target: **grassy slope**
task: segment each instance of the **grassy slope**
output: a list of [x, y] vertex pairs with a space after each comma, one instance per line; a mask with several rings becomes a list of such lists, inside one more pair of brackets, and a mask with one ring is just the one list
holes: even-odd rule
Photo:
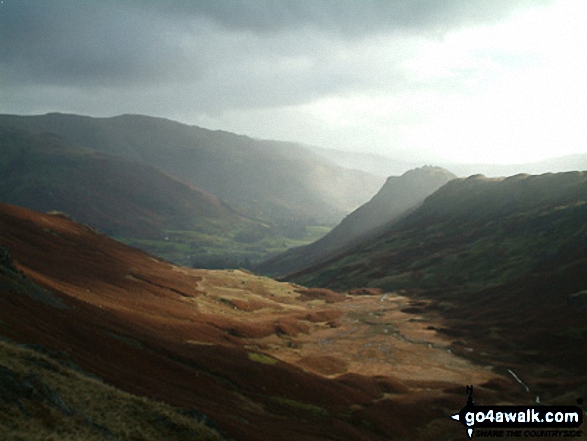
[[50, 134], [34, 134], [5, 128], [0, 130], [0, 142], [2, 146], [0, 153], [0, 200], [40, 211], [60, 211], [130, 244], [147, 250], [168, 260], [185, 265], [215, 263], [228, 266], [242, 266], [245, 259], [252, 261], [316, 239], [325, 232], [323, 228], [303, 228], [288, 237], [270, 225], [247, 218], [209, 193], [180, 181], [151, 166], [83, 148]]
[[[493, 380], [500, 376], [457, 359], [445, 349], [446, 341], [399, 309], [408, 299], [381, 300], [379, 295], [352, 297], [324, 290], [310, 290], [239, 271], [207, 271], [177, 267], [125, 246], [61, 216], [43, 214], [0, 204], [0, 242], [8, 246], [14, 262], [4, 252], [1, 265], [5, 270], [0, 277], [0, 334], [18, 342], [38, 345], [70, 356], [81, 368], [128, 392], [161, 400], [183, 408], [195, 408], [209, 416], [228, 436], [242, 440], [292, 439], [309, 440], [433, 440], [446, 438], [462, 430], [446, 416], [463, 405], [462, 381], [475, 381], [480, 395], [494, 400], [519, 400], [520, 394], [511, 388], [514, 380], [501, 378], [496, 391]], [[41, 410], [61, 401], [49, 391], [57, 391], [65, 404], [101, 427], [118, 430], [104, 421], [109, 417], [81, 405], [41, 372], [52, 399], [41, 403]], [[30, 423], [49, 432], [56, 429], [42, 414]], [[158, 427], [159, 417], [148, 408], [137, 412], [140, 423], [146, 417]], [[28, 282], [21, 290], [6, 281], [9, 272], [13, 281]], [[57, 369], [56, 381], [62, 378], [60, 363], [46, 361]], [[174, 426], [172, 439], [181, 439], [182, 431]], [[82, 418], [78, 430], [86, 430], [87, 420]], [[382, 351], [373, 347], [373, 342], [391, 349]], [[18, 376], [17, 384], [27, 378], [11, 368]], [[29, 283], [43, 286], [39, 293]], [[136, 402], [131, 399], [130, 411], [134, 412]]]
[[310, 267], [335, 256], [377, 233], [381, 228], [397, 219], [409, 209], [413, 209], [428, 196], [450, 180], [457, 177], [453, 174], [439, 167], [423, 167], [418, 169], [411, 170], [400, 176], [389, 177], [384, 185], [372, 199], [351, 213], [338, 225], [324, 237], [317, 241], [305, 246], [289, 250], [282, 254], [268, 260], [255, 267], [255, 271], [272, 276], [287, 274], [305, 268]]
[[[585, 325], [587, 310], [579, 301], [587, 285], [587, 172], [570, 172], [535, 176], [522, 175], [504, 179], [487, 179], [479, 176], [452, 181], [426, 200], [421, 207], [377, 238], [361, 245], [345, 255], [311, 269], [297, 273], [289, 279], [297, 283], [341, 289], [359, 286], [377, 287], [386, 290], [405, 290], [415, 296], [435, 300], [429, 309], [442, 312], [453, 335], [473, 346], [475, 340], [480, 352], [475, 356], [483, 363], [500, 358], [505, 364], [524, 361], [537, 372], [544, 371], [544, 366], [554, 366], [586, 375], [587, 355], [580, 348], [587, 344]], [[484, 358], [479, 353], [490, 354]]]
[[[252, 360], [235, 334], [255, 331], [257, 324], [230, 318], [233, 307], [223, 302], [207, 298], [208, 292], [196, 288], [203, 277], [160, 261], [142, 252], [127, 247], [60, 216], [33, 213], [19, 207], [0, 205], [1, 242], [8, 246], [15, 259], [14, 263], [3, 254], [0, 290], [0, 330], [3, 335], [17, 341], [39, 344], [54, 351], [69, 353], [84, 370], [97, 374], [112, 384], [134, 393], [173, 403], [184, 408], [197, 407], [234, 434], [238, 439], [275, 439], [278, 434], [309, 433], [309, 439], [323, 439], [330, 432], [352, 433], [352, 428], [321, 428], [317, 421], [302, 427], [295, 415], [301, 411], [300, 419], [330, 399], [340, 402], [358, 393], [340, 391], [341, 385], [323, 380], [282, 363], [272, 365]], [[21, 289], [8, 282], [6, 278], [45, 285], [40, 289], [52, 293], [47, 299], [59, 299], [60, 304], [50, 304], [28, 294], [32, 288]], [[56, 431], [51, 418], [44, 420], [42, 415], [32, 418], [31, 425], [17, 430], [35, 432], [40, 425], [49, 433]], [[159, 439], [183, 439], [181, 428], [170, 425], [173, 436]], [[148, 432], [158, 425], [138, 419]], [[148, 410], [138, 412], [137, 418], [157, 416]], [[201, 310], [207, 305], [220, 310], [210, 313]], [[276, 319], [272, 318], [258, 328], [265, 334], [264, 327]], [[79, 411], [86, 414], [90, 409], [80, 406]], [[311, 396], [316, 389], [322, 392], [316, 397]], [[14, 378], [13, 368], [7, 375]], [[83, 397], [91, 391], [81, 391]], [[41, 403], [41, 414], [46, 403]]]
[[[74, 357], [66, 351], [48, 351], [42, 344], [22, 345], [4, 337], [7, 333], [17, 338], [22, 338], [8, 322], [0, 319], [0, 406], [0, 432], [3, 440], [80, 440], [126, 439], [157, 440], [163, 439], [186, 440], [196, 439], [207, 440], [220, 440], [225, 439], [207, 425], [213, 424], [205, 415], [193, 409], [179, 409], [164, 403], [133, 395], [108, 385], [98, 378], [83, 371], [74, 361]], [[12, 293], [27, 298], [57, 311], [65, 312], [72, 309], [50, 290], [40, 286], [18, 269], [7, 248], [0, 246], [0, 303], [6, 302]]]
[[164, 403], [133, 395], [106, 384], [96, 377], [82, 372], [70, 362], [45, 354], [37, 348], [31, 348], [6, 341], [0, 341], [0, 431], [4, 440], [22, 440], [41, 441], [125, 439], [150, 440], [219, 440], [226, 439], [200, 421], [204, 415], [176, 408]]
[[200, 219], [211, 224], [217, 223], [219, 229], [245, 223], [252, 223], [204, 191], [181, 182], [149, 166], [79, 147], [50, 134], [37, 135], [3, 128], [0, 132], [0, 140], [2, 144], [0, 173], [3, 177], [0, 187], [0, 199], [6, 202], [26, 206], [39, 211], [60, 210], [81, 221], [114, 235], [132, 235], [138, 237], [162, 238], [165, 229], [198, 229]]
[[504, 179], [488, 179], [478, 176], [452, 181], [428, 198], [421, 207], [406, 216], [377, 237], [363, 243], [344, 255], [314, 268], [294, 274], [291, 279], [303, 283], [341, 288], [368, 286], [386, 289], [455, 287], [461, 286], [473, 289], [508, 282], [552, 260], [567, 247], [584, 246], [587, 224], [587, 172], [570, 172], [553, 175], [528, 176], [522, 175]]

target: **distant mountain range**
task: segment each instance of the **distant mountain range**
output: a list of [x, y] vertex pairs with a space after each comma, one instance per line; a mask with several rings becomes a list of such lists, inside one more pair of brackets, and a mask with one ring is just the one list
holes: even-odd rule
[[[483, 174], [490, 177], [504, 177], [522, 173], [531, 174], [539, 174], [551, 172], [563, 172], [587, 169], [587, 154], [574, 154], [533, 162], [514, 164], [468, 163], [458, 163], [442, 161], [435, 161], [437, 165], [448, 169], [460, 177], [465, 177], [475, 174]], [[426, 161], [405, 161], [378, 154], [370, 153], [346, 151], [311, 146], [312, 150], [330, 161], [344, 167], [355, 168], [379, 176], [400, 175], [411, 169], [423, 166]]]
[[401, 176], [391, 176], [375, 196], [369, 201], [351, 213], [337, 226], [325, 236], [312, 244], [292, 249], [255, 267], [256, 271], [273, 276], [286, 274], [306, 268], [333, 257], [374, 235], [383, 227], [395, 221], [408, 210], [413, 209], [427, 197], [456, 176], [443, 168], [426, 166], [406, 172]]
[[384, 177], [401, 175], [411, 169], [424, 165], [419, 162], [412, 162], [395, 159], [383, 155], [366, 152], [346, 151], [314, 146], [309, 146], [310, 149], [319, 155], [340, 166], [364, 171], [374, 175]]
[[109, 118], [93, 118], [84, 116], [54, 113], [40, 116], [0, 115], [0, 126], [37, 133], [52, 133], [80, 146], [150, 165], [208, 192], [233, 205], [251, 217], [272, 222], [285, 222], [295, 219], [307, 224], [325, 223], [336, 224], [348, 213], [370, 198], [381, 186], [384, 179], [366, 173], [337, 166], [298, 144], [273, 141], [262, 141], [222, 131], [213, 131], [164, 119], [137, 115], [125, 115]]
[[[414, 165], [395, 162], [376, 155], [350, 154], [277, 141], [262, 141], [226, 132], [209, 130], [164, 119], [135, 115], [100, 118], [54, 113], [40, 116], [0, 115], [1, 163], [0, 200], [43, 211], [60, 211], [126, 242], [178, 263], [203, 267], [250, 267], [262, 260], [296, 246], [306, 245], [318, 239], [337, 223], [341, 224], [322, 241], [305, 248], [296, 249], [256, 267], [260, 271], [273, 275], [294, 272], [332, 258], [359, 243], [364, 235], [371, 236], [405, 211], [414, 207], [443, 183], [449, 174], [427, 167], [398, 176], [385, 178], [344, 166], [368, 169], [378, 174]], [[568, 168], [585, 160], [585, 155], [576, 155], [538, 164], [534, 167]], [[460, 165], [455, 171], [457, 175], [467, 169]]]
[[443, 163], [442, 165], [448, 168], [461, 177], [466, 177], [475, 174], [483, 174], [490, 177], [503, 177], [512, 176], [518, 174], [538, 174], [562, 172], [582, 170], [587, 170], [587, 154], [572, 154], [534, 162], [515, 164], [485, 164], [481, 163], [473, 164], [449, 163]]
[[96, 118], [55, 113], [37, 116], [0, 115], [1, 161], [0, 201], [11, 203], [42, 211], [58, 210], [131, 244], [178, 263], [203, 267], [239, 267], [294, 246], [308, 243], [322, 235], [351, 211], [367, 200], [380, 188], [385, 179], [364, 172], [342, 168], [299, 145], [272, 141], [261, 141], [221, 131], [212, 131], [159, 118], [131, 115], [108, 118]]

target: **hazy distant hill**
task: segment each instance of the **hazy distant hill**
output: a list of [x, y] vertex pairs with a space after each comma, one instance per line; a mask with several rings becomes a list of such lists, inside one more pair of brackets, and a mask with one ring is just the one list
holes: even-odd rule
[[126, 115], [110, 118], [98, 118], [54, 113], [40, 116], [0, 116], [0, 125], [38, 132], [50, 132], [85, 147], [146, 163], [193, 184], [245, 210], [248, 215], [278, 223], [297, 221], [304, 223], [337, 223], [348, 213], [369, 199], [382, 184], [383, 179], [364, 172], [349, 170], [335, 165], [298, 144], [269, 141], [260, 141], [226, 132], [209, 130], [164, 119], [144, 116]]
[[320, 155], [332, 162], [340, 166], [364, 171], [379, 176], [387, 177], [393, 175], [401, 175], [406, 171], [420, 166], [420, 162], [410, 162], [398, 160], [382, 155], [367, 152], [347, 151], [311, 146], [310, 149]]
[[456, 164], [448, 163], [444, 165], [452, 170], [459, 176], [467, 176], [480, 173], [490, 177], [510, 176], [521, 173], [530, 174], [540, 174], [552, 172], [562, 172], [580, 170], [587, 170], [587, 154], [574, 154], [538, 161], [519, 164]]
[[39, 211], [59, 210], [110, 235], [140, 238], [163, 239], [167, 230], [194, 230], [209, 233], [254, 224], [209, 193], [175, 179], [151, 166], [108, 154], [82, 148], [51, 134], [34, 134], [0, 127], [0, 201], [23, 206]]
[[339, 257], [321, 265], [293, 275], [289, 278], [300, 283], [341, 288], [356, 286], [380, 287], [384, 289], [462, 287], [473, 289], [507, 282], [562, 259], [587, 256], [587, 172], [568, 172], [559, 174], [527, 175], [490, 179], [479, 175], [453, 180], [426, 199], [423, 205], [391, 226], [377, 238], [366, 241]]
[[[464, 177], [479, 173], [492, 177], [510, 176], [521, 173], [534, 174], [539, 174], [551, 172], [563, 172], [587, 169], [587, 154], [572, 154], [539, 161], [515, 164], [467, 163], [461, 163], [433, 161], [438, 165], [450, 170], [460, 177]], [[427, 161], [405, 161], [378, 154], [353, 151], [344, 151], [333, 149], [312, 146], [308, 148], [339, 166], [357, 169], [379, 176], [399, 175], [409, 170], [423, 165]]]
[[332, 257], [360, 241], [366, 235], [376, 234], [380, 227], [393, 221], [410, 209], [415, 207], [431, 194], [456, 176], [443, 168], [427, 166], [406, 172], [401, 176], [390, 176], [378, 193], [369, 201], [350, 214], [336, 227], [324, 237], [311, 244], [290, 250], [257, 266], [256, 270], [262, 273], [273, 275], [285, 274], [308, 267]]

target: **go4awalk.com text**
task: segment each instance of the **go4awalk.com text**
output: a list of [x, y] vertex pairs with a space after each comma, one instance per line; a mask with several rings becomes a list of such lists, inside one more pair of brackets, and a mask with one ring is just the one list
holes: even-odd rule
[[583, 410], [577, 406], [548, 406], [544, 405], [526, 406], [499, 406], [475, 405], [472, 395], [472, 386], [467, 387], [468, 398], [467, 403], [461, 411], [451, 417], [465, 426], [469, 438], [476, 437], [509, 437], [580, 438], [584, 435], [580, 427], [583, 422]]

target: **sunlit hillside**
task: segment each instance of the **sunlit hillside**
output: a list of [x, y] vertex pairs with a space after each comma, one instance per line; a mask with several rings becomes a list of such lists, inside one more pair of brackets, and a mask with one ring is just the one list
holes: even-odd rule
[[[403, 294], [361, 289], [344, 292], [305, 288], [239, 271], [210, 271], [178, 267], [116, 242], [62, 216], [37, 213], [2, 204], [0, 214], [0, 242], [5, 245], [0, 274], [0, 332], [10, 342], [5, 350], [15, 352], [14, 343], [25, 344], [56, 359], [22, 351], [2, 362], [5, 380], [17, 391], [27, 387], [25, 370], [34, 376], [32, 397], [21, 400], [25, 408], [39, 410], [28, 417], [12, 400], [2, 406], [19, 420], [18, 425], [2, 419], [3, 427], [24, 434], [23, 417], [31, 426], [31, 433], [54, 433], [54, 421], [75, 421], [71, 432], [142, 433], [121, 413], [117, 423], [110, 422], [108, 400], [113, 396], [128, 397], [130, 411], [143, 432], [170, 439], [184, 439], [204, 423], [211, 424], [225, 437], [244, 440], [289, 439], [397, 440], [402, 439], [434, 440], [459, 435], [462, 429], [447, 416], [464, 405], [463, 384], [475, 384], [479, 400], [516, 403], [532, 401], [535, 385], [531, 376], [520, 373], [532, 388], [532, 395], [521, 389], [510, 375], [487, 362], [480, 366], [457, 354], [464, 349], [480, 347], [474, 342], [452, 336], [442, 315], [426, 309], [428, 301], [410, 299]], [[560, 402], [577, 383], [577, 377], [567, 375], [541, 395], [545, 401]], [[170, 404], [174, 409], [117, 392], [91, 379], [85, 380], [86, 372], [98, 376], [103, 382], [126, 392]], [[88, 405], [83, 398], [104, 393], [103, 398]], [[510, 360], [507, 368], [523, 372], [517, 361]], [[79, 374], [69, 374], [72, 364], [84, 371]]]

